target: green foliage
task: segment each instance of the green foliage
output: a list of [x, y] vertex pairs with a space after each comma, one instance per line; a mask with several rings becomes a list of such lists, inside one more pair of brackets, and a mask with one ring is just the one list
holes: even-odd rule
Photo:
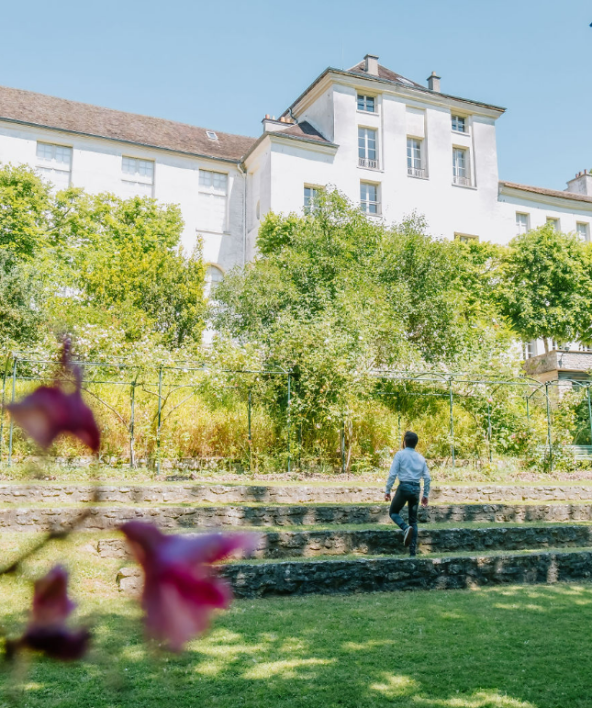
[[49, 186], [28, 168], [23, 166], [14, 167], [9, 165], [0, 170], [0, 250], [7, 256], [14, 260], [32, 259], [44, 245], [47, 234], [47, 212], [50, 202]]
[[[87, 354], [119, 354], [140, 341], [151, 342], [152, 348], [161, 346], [167, 349], [194, 348], [201, 340], [205, 311], [203, 292], [205, 272], [199, 247], [188, 259], [179, 247], [183, 225], [179, 208], [174, 205], [160, 205], [154, 199], [142, 198], [121, 199], [109, 194], [90, 195], [73, 188], [55, 193], [29, 168], [7, 166], [0, 170], [0, 266], [3, 270], [0, 286], [3, 296], [0, 306], [0, 338], [31, 344], [51, 332], [68, 330], [88, 343]], [[36, 279], [27, 264], [34, 258]]]
[[[346, 427], [361, 430], [368, 411], [360, 402], [375, 395], [381, 384], [374, 374], [378, 369], [440, 367], [500, 369], [511, 368], [514, 362], [506, 362], [509, 340], [502, 318], [496, 316], [492, 298], [480, 300], [477, 294], [486, 287], [493, 288], [492, 262], [498, 255], [495, 249], [473, 251], [426, 235], [422, 220], [414, 216], [397, 227], [387, 228], [354, 209], [339, 193], [320, 194], [313, 213], [304, 217], [269, 215], [260, 228], [259, 257], [244, 270], [230, 273], [216, 291], [215, 323], [223, 341], [252, 345], [258, 351], [260, 368], [292, 371], [292, 417], [296, 426], [303, 425], [305, 443], [316, 450], [322, 444], [336, 456], [337, 437], [345, 421]], [[286, 416], [285, 382], [273, 378], [264, 394], [279, 424]], [[376, 464], [384, 446], [383, 440], [367, 452]], [[359, 444], [348, 434], [348, 450]]]
[[577, 236], [558, 232], [549, 224], [516, 237], [511, 243], [502, 260], [499, 298], [502, 311], [515, 333], [525, 341], [541, 338], [545, 340], [552, 338], [562, 344], [577, 340], [589, 341], [592, 323], [592, 304], [591, 251]]
[[30, 264], [14, 262], [11, 256], [5, 251], [0, 250], [0, 346], [6, 349], [37, 341], [43, 322], [43, 294], [34, 270]]

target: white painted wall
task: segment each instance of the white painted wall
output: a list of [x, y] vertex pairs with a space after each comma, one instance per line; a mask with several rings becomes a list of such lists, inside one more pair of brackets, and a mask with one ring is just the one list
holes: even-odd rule
[[[155, 161], [153, 197], [164, 203], [178, 204], [181, 208], [185, 225], [182, 237], [182, 244], [187, 253], [192, 253], [200, 233], [203, 240], [203, 254], [206, 262], [217, 264], [224, 270], [243, 262], [243, 226], [244, 192], [243, 178], [236, 165], [225, 161], [196, 158], [158, 149], [124, 144], [111, 140], [81, 136], [60, 131], [0, 122], [0, 163], [25, 164], [35, 168], [41, 164], [36, 156], [36, 146], [38, 141], [72, 147], [71, 184], [92, 193], [110, 192], [122, 197], [128, 196], [122, 178], [122, 155]], [[227, 220], [224, 232], [215, 233], [204, 231], [204, 224], [208, 224], [198, 206], [199, 168], [228, 174]]]
[[[516, 235], [516, 211], [529, 214], [531, 228], [544, 224], [547, 217], [559, 218], [562, 231], [575, 231], [576, 222], [587, 223], [592, 234], [592, 203], [511, 191], [499, 186], [495, 123], [499, 112], [443, 96], [336, 74], [324, 78], [293, 109], [298, 120], [309, 122], [337, 147], [282, 137], [283, 124], [271, 126], [279, 131], [264, 135], [245, 162], [246, 180], [236, 163], [188, 156], [154, 148], [135, 146], [107, 139], [86, 137], [60, 131], [0, 122], [0, 163], [26, 164], [37, 168], [36, 141], [68, 145], [73, 148], [71, 183], [94, 193], [109, 191], [124, 197], [121, 162], [124, 155], [155, 161], [153, 196], [162, 202], [180, 204], [185, 224], [182, 243], [189, 253], [194, 247], [199, 233], [203, 239], [205, 261], [219, 265], [225, 271], [254, 257], [259, 223], [269, 210], [285, 213], [302, 212], [304, 186], [335, 186], [354, 203], [359, 203], [361, 180], [378, 184], [383, 216], [385, 223], [399, 222], [414, 211], [426, 218], [430, 234], [448, 239], [459, 233], [505, 244]], [[228, 174], [227, 220], [224, 231], [216, 233], [206, 230], [208, 221], [198, 202], [200, 168]], [[358, 167], [358, 126], [376, 129], [378, 137], [379, 170]], [[452, 184], [452, 146], [468, 148], [473, 183], [469, 188]], [[407, 175], [407, 135], [423, 138], [425, 179]], [[357, 92], [376, 96], [377, 113], [373, 114], [357, 110]], [[466, 135], [452, 132], [451, 113], [465, 114], [470, 131]]]
[[[366, 84], [362, 78], [357, 86], [349, 77], [343, 80], [336, 77], [329, 88], [316, 87], [294, 112], [299, 121], [307, 120], [328, 139], [339, 146], [335, 153], [319, 153], [319, 147], [308, 144], [283, 144], [274, 137], [265, 138], [272, 156], [263, 169], [269, 173], [269, 208], [284, 213], [303, 211], [303, 185], [335, 186], [355, 203], [359, 202], [361, 180], [378, 184], [382, 206], [382, 219], [387, 223], [399, 222], [414, 211], [426, 217], [429, 232], [437, 237], [453, 238], [457, 234], [476, 236], [480, 239], [505, 244], [516, 235], [515, 211], [532, 213], [531, 226], [535, 227], [545, 223], [546, 217], [560, 218], [561, 230], [573, 231], [577, 222], [592, 222], [592, 204], [543, 197], [533, 200], [526, 193], [500, 196], [495, 123], [497, 114], [490, 110], [429, 94], [424, 95], [394, 88]], [[377, 130], [380, 165], [378, 171], [358, 167], [358, 126]], [[467, 187], [452, 184], [452, 151], [454, 146], [469, 149], [472, 185]], [[425, 179], [409, 176], [407, 172], [407, 135], [423, 138]], [[376, 96], [377, 113], [373, 114], [357, 110], [357, 92]], [[452, 132], [451, 115], [457, 113], [467, 116], [468, 134]], [[260, 174], [259, 185], [263, 185], [264, 179]]]

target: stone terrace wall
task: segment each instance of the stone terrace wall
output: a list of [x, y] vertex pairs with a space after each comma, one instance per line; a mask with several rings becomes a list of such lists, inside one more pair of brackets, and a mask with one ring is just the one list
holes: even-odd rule
[[[334, 503], [338, 504], [370, 503], [382, 501], [383, 488], [369, 487], [274, 486], [185, 484], [162, 484], [158, 485], [117, 485], [100, 487], [100, 501], [130, 504], [153, 503], [198, 503], [217, 504], [248, 503], [285, 504]], [[482, 485], [474, 487], [454, 486], [433, 487], [430, 502], [440, 504], [520, 502], [527, 501], [592, 501], [592, 485], [530, 487], [526, 486]], [[93, 501], [93, 487], [87, 487], [81, 484], [6, 484], [0, 486], [0, 503], [19, 503], [56, 502], [56, 504]]]
[[[502, 549], [508, 551], [545, 548], [584, 547], [592, 545], [592, 528], [588, 526], [547, 526], [537, 527], [519, 527], [502, 528], [420, 529], [419, 542], [421, 551], [444, 553], [464, 551], [481, 551]], [[253, 554], [255, 558], [273, 559], [355, 554], [360, 555], [395, 555], [406, 553], [401, 532], [393, 529], [352, 531], [326, 530], [319, 531], [275, 532], [262, 534], [260, 544]], [[126, 543], [119, 539], [98, 540], [97, 551], [103, 557], [127, 557]]]
[[[168, 506], [164, 507], [118, 506], [111, 507], [99, 506], [93, 508], [79, 528], [88, 530], [103, 530], [114, 529], [126, 521], [137, 520], [151, 521], [166, 529], [258, 526], [262, 527], [303, 525], [392, 523], [388, 515], [388, 503], [373, 506], [304, 506], [252, 507], [246, 506], [206, 507]], [[575, 504], [523, 505], [447, 505], [433, 506], [420, 510], [419, 517], [421, 522], [435, 523], [448, 522], [485, 522], [490, 523], [592, 521], [592, 504]], [[0, 529], [28, 531], [56, 529], [71, 522], [80, 512], [80, 508], [15, 507], [0, 509]]]
[[[226, 565], [220, 573], [230, 581], [236, 597], [243, 598], [316, 594], [345, 594], [380, 591], [400, 591], [438, 589], [458, 589], [489, 585], [535, 583], [547, 583], [588, 580], [592, 579], [592, 551], [540, 553], [523, 555], [448, 558], [442, 559], [370, 559], [366, 560], [295, 562]], [[137, 593], [141, 585], [141, 572], [135, 567], [122, 569], [117, 578], [120, 589], [127, 593]]]

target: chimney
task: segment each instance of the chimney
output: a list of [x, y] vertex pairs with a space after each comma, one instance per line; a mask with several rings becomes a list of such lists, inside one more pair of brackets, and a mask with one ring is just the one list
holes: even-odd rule
[[289, 119], [282, 116], [279, 120], [272, 116], [267, 113], [262, 121], [264, 132], [268, 133], [273, 132], [280, 132], [289, 128], [292, 124]]
[[433, 70], [432, 73], [427, 80], [429, 90], [436, 92], [440, 92], [440, 82], [441, 78]]
[[378, 56], [369, 54], [364, 57], [365, 61], [365, 71], [369, 74], [378, 77]]
[[592, 173], [589, 171], [581, 171], [571, 180], [567, 182], [567, 188], [565, 191], [586, 196], [592, 197]]

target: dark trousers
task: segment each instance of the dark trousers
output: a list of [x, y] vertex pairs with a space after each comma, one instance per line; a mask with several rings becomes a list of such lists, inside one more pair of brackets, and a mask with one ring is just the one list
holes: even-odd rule
[[[417, 520], [420, 498], [420, 487], [419, 483], [407, 482], [401, 482], [398, 487], [391, 503], [389, 514], [394, 523], [404, 530], [410, 525], [413, 529], [412, 541], [410, 545], [410, 555], [416, 555], [418, 531]], [[405, 522], [399, 513], [406, 504], [408, 504], [409, 518], [409, 525]]]

